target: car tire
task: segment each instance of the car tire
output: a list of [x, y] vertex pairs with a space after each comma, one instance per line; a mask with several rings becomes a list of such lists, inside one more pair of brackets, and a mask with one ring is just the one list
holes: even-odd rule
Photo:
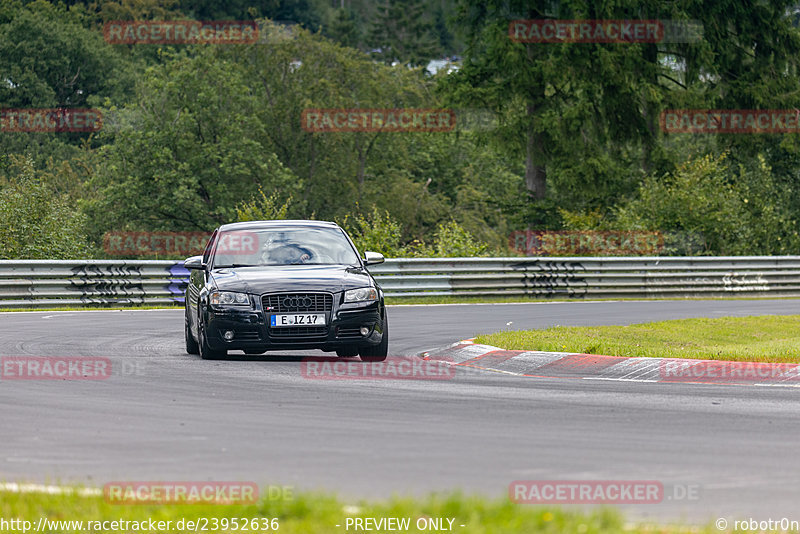
[[205, 331], [205, 327], [202, 320], [198, 320], [198, 330], [200, 339], [199, 348], [199, 352], [202, 359], [207, 360], [218, 360], [227, 356], [227, 351], [223, 350], [216, 350], [211, 348], [208, 343]]
[[189, 323], [188, 318], [186, 318], [185, 323], [185, 348], [187, 353], [193, 355], [199, 355], [200, 353], [199, 345], [192, 335]]
[[388, 357], [388, 318], [384, 318], [382, 341], [376, 346], [362, 347], [360, 350], [360, 357], [362, 361], [378, 362], [383, 361]]
[[343, 347], [335, 350], [338, 357], [355, 357], [359, 355], [359, 350], [357, 346], [350, 346], [346, 347]]

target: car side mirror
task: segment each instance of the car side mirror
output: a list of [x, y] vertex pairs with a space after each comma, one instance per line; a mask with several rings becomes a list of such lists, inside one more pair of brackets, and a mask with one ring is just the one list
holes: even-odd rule
[[184, 262], [184, 266], [186, 269], [203, 270], [206, 268], [206, 264], [203, 261], [203, 256], [197, 255], [199, 256], [194, 256], [187, 258]]
[[366, 251], [364, 252], [365, 264], [368, 265], [373, 265], [382, 263], [386, 260], [383, 255], [376, 252]]

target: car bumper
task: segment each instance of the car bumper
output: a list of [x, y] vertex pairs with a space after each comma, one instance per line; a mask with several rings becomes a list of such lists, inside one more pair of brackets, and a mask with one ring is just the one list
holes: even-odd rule
[[[363, 347], [379, 345], [383, 339], [385, 309], [382, 301], [361, 305], [338, 305], [326, 314], [326, 326], [310, 327], [275, 328], [269, 326], [270, 313], [259, 310], [206, 310], [206, 337], [211, 348], [217, 350], [241, 350], [251, 352], [315, 349], [330, 351], [345, 347]], [[361, 327], [368, 327], [368, 335], [361, 335], [360, 331]], [[224, 337], [226, 332], [232, 332], [232, 339], [228, 340]]]

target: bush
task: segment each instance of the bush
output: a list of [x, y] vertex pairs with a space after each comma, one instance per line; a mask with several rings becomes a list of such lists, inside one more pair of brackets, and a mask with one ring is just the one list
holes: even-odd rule
[[402, 257], [405, 253], [401, 243], [402, 236], [399, 224], [386, 211], [382, 212], [376, 207], [366, 215], [358, 214], [352, 217], [348, 215], [339, 223], [350, 235], [361, 253], [368, 250], [382, 253], [385, 257]]
[[293, 197], [289, 197], [285, 202], [281, 204], [276, 193], [267, 196], [263, 189], [259, 188], [260, 199], [255, 197], [248, 202], [243, 202], [235, 207], [238, 222], [286, 219], [288, 210]]
[[86, 218], [80, 211], [73, 207], [67, 198], [56, 194], [33, 170], [33, 161], [29, 158], [11, 157], [11, 168], [16, 171], [16, 178], [0, 191], [0, 219], [3, 223], [0, 227], [0, 259], [70, 259], [86, 257], [90, 251], [85, 232]]
[[453, 220], [449, 222], [439, 224], [435, 233], [432, 256], [439, 257], [474, 257], [487, 255], [488, 245], [477, 240], [465, 229]]
[[677, 252], [697, 245], [697, 236], [701, 238], [701, 253], [723, 255], [751, 255], [796, 253], [799, 240], [797, 221], [793, 220], [788, 211], [787, 193], [776, 185], [770, 168], [761, 157], [752, 167], [739, 166], [734, 172], [726, 163], [727, 155], [715, 156], [708, 155], [685, 162], [673, 173], [660, 178], [648, 177], [639, 188], [638, 197], [625, 203], [617, 209], [617, 227], [626, 230], [656, 230], [673, 235], [693, 237], [693, 243], [673, 243], [672, 247]]
[[388, 257], [469, 257], [487, 255], [489, 246], [474, 238], [469, 232], [456, 222], [441, 223], [437, 226], [432, 244], [419, 240], [414, 240], [409, 243], [403, 243], [400, 225], [389, 213], [373, 207], [372, 211], [365, 215], [360, 214], [353, 217], [347, 216], [340, 224], [353, 239], [360, 252], [367, 250], [379, 252]]

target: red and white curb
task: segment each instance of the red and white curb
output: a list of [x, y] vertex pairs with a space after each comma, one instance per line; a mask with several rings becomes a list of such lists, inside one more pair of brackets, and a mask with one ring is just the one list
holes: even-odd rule
[[679, 383], [800, 387], [800, 364], [793, 364], [666, 358], [624, 357], [577, 353], [509, 350], [487, 345], [476, 344], [471, 340], [464, 340], [443, 349], [427, 352], [421, 355], [423, 359], [444, 361], [455, 367], [534, 378], [568, 378], [575, 379], [665, 383]]

